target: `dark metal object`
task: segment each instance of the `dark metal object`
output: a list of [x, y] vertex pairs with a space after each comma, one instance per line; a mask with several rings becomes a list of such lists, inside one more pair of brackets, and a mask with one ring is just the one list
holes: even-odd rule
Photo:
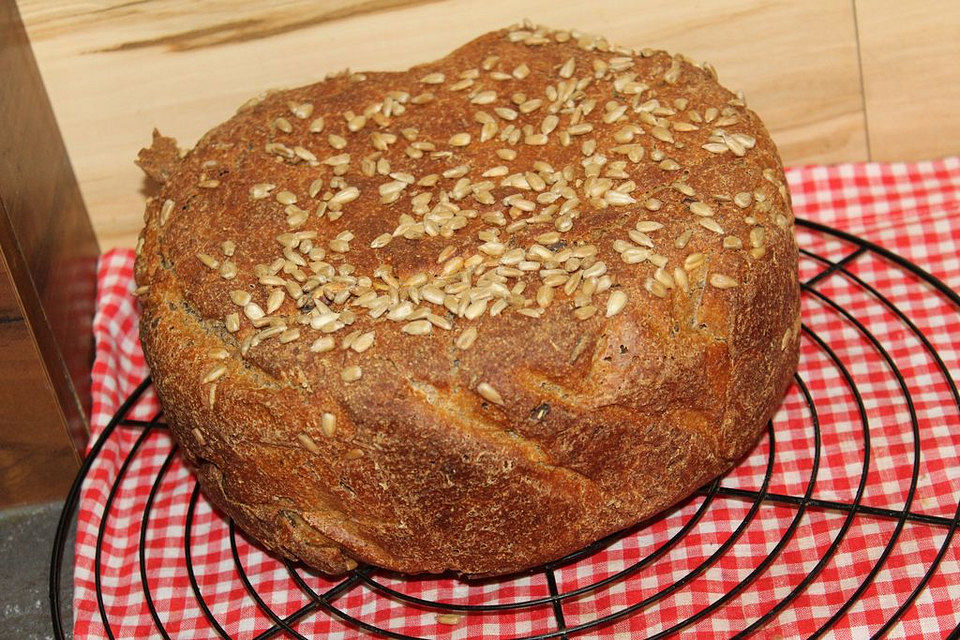
[[[813, 287], [833, 274], [842, 274], [868, 296], [883, 304], [919, 340], [940, 371], [960, 411], [960, 393], [948, 369], [928, 339], [892, 301], [846, 268], [861, 256], [873, 253], [925, 282], [960, 311], [960, 297], [940, 281], [908, 261], [868, 241], [811, 221], [797, 220], [798, 226], [848, 242], [857, 248], [836, 262], [801, 248], [801, 255], [822, 265], [824, 270], [800, 286], [843, 318], [871, 343], [895, 376], [910, 415], [913, 450], [912, 480], [902, 509], [872, 507], [861, 504], [867, 482], [871, 459], [870, 428], [866, 408], [849, 370], [828, 343], [805, 324], [803, 334], [831, 360], [854, 397], [862, 425], [864, 458], [855, 498], [848, 503], [813, 498], [821, 454], [820, 422], [813, 396], [800, 374], [795, 379], [810, 414], [814, 448], [812, 468], [802, 497], [768, 492], [777, 449], [773, 424], [769, 425], [769, 451], [765, 475], [759, 491], [720, 486], [719, 479], [699, 491], [704, 501], [679, 531], [636, 563], [604, 579], [565, 593], [558, 590], [554, 571], [604, 547], [638, 529], [642, 524], [598, 541], [583, 550], [537, 569], [545, 575], [550, 596], [505, 604], [466, 605], [421, 599], [394, 589], [376, 579], [373, 567], [360, 567], [325, 593], [317, 593], [302, 577], [296, 565], [284, 563], [291, 580], [311, 601], [290, 616], [282, 617], [273, 611], [249, 580], [239, 554], [234, 524], [228, 526], [235, 569], [248, 594], [274, 623], [256, 636], [258, 640], [284, 634], [297, 638], [306, 637], [296, 631], [296, 622], [320, 610], [376, 637], [413, 639], [356, 618], [336, 606], [335, 599], [353, 588], [365, 588], [374, 594], [438, 612], [496, 612], [551, 605], [557, 630], [525, 638], [529, 639], [570, 638], [589, 630], [595, 630], [634, 613], [680, 589], [710, 567], [733, 546], [764, 503], [795, 506], [796, 512], [781, 539], [744, 580], [697, 613], [652, 637], [666, 637], [713, 613], [763, 573], [793, 536], [806, 510], [815, 509], [845, 513], [845, 519], [819, 561], [795, 588], [734, 637], [744, 638], [759, 630], [804, 591], [837, 552], [857, 513], [891, 519], [896, 523], [882, 552], [855, 591], [812, 636], [820, 637], [841, 618], [871, 584], [895, 546], [907, 520], [945, 530], [945, 535], [936, 555], [909, 596], [874, 635], [880, 638], [902, 617], [931, 578], [949, 548], [960, 522], [960, 503], [952, 518], [911, 512], [920, 469], [920, 426], [906, 381], [890, 354], [861, 322], [840, 305]], [[615, 612], [578, 625], [568, 625], [563, 614], [563, 602], [622, 580], [662, 557], [690, 531], [718, 498], [749, 500], [750, 508], [737, 527], [715, 552], [685, 576], [655, 594]], [[147, 378], [123, 404], [91, 450], [73, 486], [63, 512], [54, 545], [50, 579], [52, 616], [56, 638], [64, 638], [59, 588], [66, 532], [76, 512], [82, 481], [107, 440], [118, 429], [142, 430], [122, 465], [105, 504], [97, 545], [96, 581], [99, 587], [100, 547], [113, 500], [130, 461], [152, 431], [166, 428], [158, 416], [151, 421], [129, 420], [125, 416], [151, 383]], [[144, 548], [147, 528], [156, 493], [178, 450], [175, 445], [159, 470], [144, 509], [139, 546], [140, 576], [148, 606], [160, 637], [170, 638], [151, 598]], [[194, 516], [200, 494], [199, 485], [195, 485], [189, 502], [183, 543], [191, 589], [210, 626], [222, 637], [231, 637], [211, 613], [195, 576], [191, 559], [191, 540]], [[99, 613], [109, 636], [114, 637], [98, 588]], [[960, 626], [950, 637], [960, 636]]]

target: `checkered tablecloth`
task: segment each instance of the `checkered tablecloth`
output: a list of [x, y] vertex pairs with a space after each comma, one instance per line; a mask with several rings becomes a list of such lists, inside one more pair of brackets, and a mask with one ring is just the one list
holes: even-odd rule
[[[681, 632], [695, 638], [729, 637], [786, 600], [786, 604], [757, 632], [763, 638], [810, 636], [853, 600], [831, 627], [832, 638], [865, 638], [879, 630], [916, 589], [943, 547], [938, 568], [889, 633], [890, 638], [944, 637], [960, 623], [960, 535], [949, 538], [960, 495], [960, 415], [946, 376], [960, 377], [960, 312], [942, 293], [898, 265], [829, 235], [799, 228], [799, 246], [834, 262], [852, 255], [846, 268], [863, 283], [838, 273], [820, 279], [803, 297], [804, 334], [799, 374], [773, 423], [773, 433], [710, 494], [702, 493], [604, 549], [555, 570], [556, 589], [563, 594], [606, 578], [649, 556], [641, 568], [606, 585], [562, 600], [563, 622], [569, 630], [634, 606], [633, 614], [577, 637], [634, 638], [656, 634], [711, 607]], [[122, 426], [108, 439], [83, 486], [77, 529], [74, 605], [76, 639], [105, 637], [94, 572], [103, 508], [116, 486], [100, 542], [100, 595], [115, 637], [160, 637], [148, 605], [140, 566], [162, 627], [172, 638], [213, 638], [212, 616], [232, 638], [253, 638], [273, 625], [263, 606], [284, 617], [312, 603], [282, 564], [237, 533], [235, 560], [228, 524], [199, 496], [193, 514], [189, 547], [196, 585], [211, 615], [203, 614], [185, 560], [185, 525], [195, 482], [176, 455], [163, 467], [172, 445], [163, 430], [151, 431], [128, 457], [143, 429]], [[787, 172], [797, 215], [860, 235], [909, 259], [957, 291], [960, 284], [960, 158], [914, 164], [858, 164], [793, 168]], [[100, 262], [94, 381], [93, 436], [99, 435], [122, 401], [147, 374], [137, 338], [137, 308], [132, 293], [132, 252], [112, 251]], [[436, 610], [383, 596], [356, 578], [332, 602], [340, 611], [366, 624], [413, 636], [465, 639], [524, 636], [557, 630], [557, 615], [550, 604], [475, 613], [438, 621]], [[474, 583], [447, 578], [406, 578], [373, 572], [370, 577], [400, 592], [426, 599], [465, 604], [518, 603], [551, 595], [544, 572], [499, 581]], [[290, 624], [307, 637], [354, 638], [367, 635], [355, 625], [319, 609]], [[128, 417], [148, 421], [159, 409], [149, 390]], [[321, 594], [338, 583], [300, 569], [304, 583]], [[811, 255], [801, 258], [801, 279], [813, 278], [826, 267]], [[874, 287], [910, 319], [912, 328], [863, 285]], [[259, 605], [245, 587], [240, 570], [264, 602]], [[913, 327], [941, 357], [947, 376]], [[752, 507], [767, 477], [766, 498]], [[145, 506], [154, 487], [152, 503], [143, 532]], [[793, 498], [810, 490], [808, 505]], [[907, 506], [911, 514], [902, 524], [897, 517]], [[810, 481], [820, 440], [815, 482]], [[907, 505], [916, 467], [915, 490]], [[861, 507], [849, 509], [859, 494]]]

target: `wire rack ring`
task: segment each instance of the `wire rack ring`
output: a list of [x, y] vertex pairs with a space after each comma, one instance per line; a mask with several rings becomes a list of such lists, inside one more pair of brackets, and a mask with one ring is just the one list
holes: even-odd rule
[[[839, 599], [806, 622], [793, 612], [793, 630], [814, 638], [841, 624], [852, 609], [863, 609], [909, 528], [922, 527], [934, 532], [910, 581], [870, 624], [869, 635], [881, 638], [909, 614], [954, 547], [960, 516], [960, 462], [943, 472], [953, 483], [946, 511], [917, 507], [926, 500], [925, 444], [933, 438], [924, 398], [917, 396], [915, 363], [905, 356], [900, 341], [909, 339], [915, 347], [910, 357], [922, 355], [943, 391], [940, 408], [960, 424], [960, 394], [949, 367], [930, 338], [893, 293], [885, 293], [857, 270], [858, 262], [877, 261], [958, 314], [960, 296], [915, 265], [873, 243], [811, 221], [797, 220], [804, 296], [802, 364], [795, 378], [792, 418], [770, 422], [765, 441], [741, 467], [753, 465], [752, 484], [736, 480], [741, 468], [707, 485], [679, 507], [521, 576], [482, 581], [401, 577], [363, 565], [341, 580], [325, 581], [300, 566], [275, 560], [273, 573], [251, 572], [250, 544], [229, 520], [224, 522], [232, 573], [227, 579], [238, 583], [261, 624], [238, 631], [236, 621], [225, 621], [214, 600], [223, 597], [198, 570], [197, 538], [209, 536], [209, 522], [197, 514], [208, 509], [196, 481], [184, 494], [186, 508], [176, 538], [189, 586], [181, 596], [194, 600], [200, 626], [224, 638], [312, 637], [305, 623], [322, 615], [340, 625], [342, 632], [392, 638], [457, 637], [457, 622], [473, 616], [497, 623], [502, 616], [538, 618], [513, 622], [511, 637], [531, 639], [564, 638], [629, 629], [627, 637], [667, 637], [687, 628], [709, 631], [704, 637], [746, 637], [777, 624], [810, 595], [811, 587], [833, 570], [863, 521], [883, 523], [881, 538]], [[54, 543], [50, 577], [51, 612], [56, 638], [66, 638], [60, 590], [68, 531], [78, 509], [82, 487], [109, 442], [123, 432], [132, 443], [121, 458], [99, 514], [93, 565], [98, 616], [108, 638], [123, 633], [116, 621], [116, 593], [105, 585], [105, 556], [113, 555], [113, 522], [120, 518], [116, 504], [140, 455], [166, 427], [159, 412], [147, 421], [129, 417], [150, 387], [149, 377], [126, 399], [90, 449], [65, 504]], [[180, 464], [176, 445], [170, 439], [138, 513], [135, 558], [141, 591], [139, 605], [149, 613], [150, 635], [173, 638], [169, 613], [156, 602], [162, 598], [149, 535], [169, 489], [169, 476]], [[790, 582], [736, 624], [711, 622], [782, 567], [784, 555], [805, 542], [812, 519], [830, 520], [825, 539]], [[705, 584], [704, 580], [734, 558], [751, 560], [721, 590], [674, 617], [646, 627], [648, 615]], [[862, 365], [847, 344], [856, 338], [884, 370], [897, 419], [878, 418], [873, 386], [863, 384]], [[688, 563], [651, 581], [650, 574], [702, 540], [702, 530], [728, 505], [739, 505], [729, 520], [729, 529]], [[890, 474], [888, 458], [896, 448], [903, 488], [894, 499], [877, 493], [877, 475]], [[405, 627], [390, 623], [400, 611], [436, 622], [430, 635], [411, 635]], [[742, 553], [756, 532], [772, 526], [771, 511], [780, 513], [779, 528], [760, 553]], [[831, 394], [843, 393], [853, 429], [837, 435]], [[845, 477], [834, 468], [837, 450], [853, 448], [858, 458]], [[878, 333], [864, 309], [868, 303], [890, 317], [894, 328]], [[273, 601], [276, 590], [298, 594], [300, 605], [279, 607]], [[632, 601], [585, 607], [583, 603], [607, 600], [616, 591], [633, 595]], [[538, 584], [518, 597], [502, 597], [518, 580]], [[600, 555], [606, 570], [581, 579], [584, 566], [596, 567]], [[841, 499], [822, 487], [845, 483], [848, 493]], [[660, 532], [628, 553], [624, 542]], [[388, 603], [391, 619], [377, 613], [378, 603]], [[807, 359], [821, 361], [821, 369], [804, 368]], [[340, 604], [362, 595], [366, 605]], [[645, 615], [641, 634], [633, 621]], [[781, 490], [788, 476], [794, 491]], [[451, 589], [433, 588], [445, 580]], [[950, 636], [960, 636], [959, 623]], [[821, 372], [832, 372], [825, 383]]]

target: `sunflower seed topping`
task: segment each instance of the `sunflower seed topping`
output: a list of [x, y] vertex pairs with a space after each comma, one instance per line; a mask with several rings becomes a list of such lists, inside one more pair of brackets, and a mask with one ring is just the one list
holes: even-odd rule
[[321, 419], [321, 429], [325, 436], [331, 437], [335, 434], [336, 428], [336, 417], [334, 414], [327, 412], [323, 412]]
[[297, 437], [302, 446], [312, 453], [316, 454], [320, 452], [320, 448], [316, 443], [311, 436], [305, 433], [299, 433]]
[[720, 289], [729, 289], [738, 286], [738, 281], [724, 274], [718, 273], [712, 273], [709, 278], [709, 283], [714, 287]]
[[478, 394], [486, 400], [498, 405], [503, 405], [504, 403], [503, 399], [498, 391], [491, 385], [485, 382], [480, 382], [476, 388]]
[[[261, 173], [238, 188], [258, 226], [273, 228], [269, 244], [248, 246], [229, 220], [220, 225], [225, 236], [188, 249], [210, 272], [192, 267], [205, 286], [221, 287], [234, 309], [222, 319], [233, 340], [229, 350], [242, 356], [286, 344], [290, 353], [330, 363], [345, 382], [355, 382], [393, 336], [442, 344], [449, 354], [470, 350], [485, 323], [569, 321], [590, 332], [624, 311], [631, 298], [638, 309], [663, 297], [658, 313], [674, 299], [693, 300], [706, 283], [717, 290], [739, 286], [738, 281], [713, 269], [743, 274], [773, 251], [766, 245], [792, 224], [786, 183], [780, 171], [751, 164], [757, 145], [769, 150], [769, 142], [756, 140], [740, 97], [718, 103], [697, 87], [714, 72], [705, 64], [701, 75], [683, 58], [649, 50], [632, 51], [577, 32], [553, 31], [527, 23], [508, 29], [509, 47], [550, 47], [554, 66], [505, 65], [508, 56], [484, 55], [463, 68], [415, 72], [389, 87], [365, 85], [362, 100], [353, 100], [349, 91], [331, 101], [305, 87], [293, 101], [261, 102], [256, 123], [264, 137], [248, 151], [270, 160]], [[208, 201], [229, 199], [242, 171], [208, 155], [189, 177]], [[162, 198], [157, 219], [162, 233], [181, 233], [168, 224], [174, 214], [187, 216], [195, 204]], [[488, 382], [469, 382], [486, 401], [502, 406], [503, 398]], [[336, 416], [323, 412], [320, 431], [333, 436]], [[347, 73], [342, 82], [364, 82], [366, 75]], [[721, 173], [727, 162], [743, 166], [745, 170]], [[723, 173], [724, 181], [703, 178]]]
[[358, 381], [362, 376], [362, 371], [360, 367], [356, 365], [351, 365], [341, 369], [341, 379], [347, 383]]
[[621, 312], [625, 307], [628, 300], [627, 294], [621, 290], [614, 290], [608, 298], [605, 316], [608, 318]]

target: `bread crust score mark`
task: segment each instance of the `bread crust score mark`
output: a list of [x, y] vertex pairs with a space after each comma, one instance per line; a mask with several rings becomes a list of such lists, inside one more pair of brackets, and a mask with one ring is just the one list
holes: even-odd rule
[[398, 73], [340, 73], [314, 85], [266, 94], [246, 105], [184, 153], [159, 133], [137, 161], [162, 187], [148, 206], [136, 264], [143, 348], [172, 431], [211, 501], [268, 549], [332, 574], [364, 562], [401, 571], [497, 575], [550, 561], [671, 506], [737, 463], [763, 433], [796, 369], [799, 338], [799, 293], [792, 211], [778, 154], [759, 118], [718, 82], [711, 68], [657, 50], [628, 51], [591, 36], [523, 24], [481, 36], [442, 59]]

